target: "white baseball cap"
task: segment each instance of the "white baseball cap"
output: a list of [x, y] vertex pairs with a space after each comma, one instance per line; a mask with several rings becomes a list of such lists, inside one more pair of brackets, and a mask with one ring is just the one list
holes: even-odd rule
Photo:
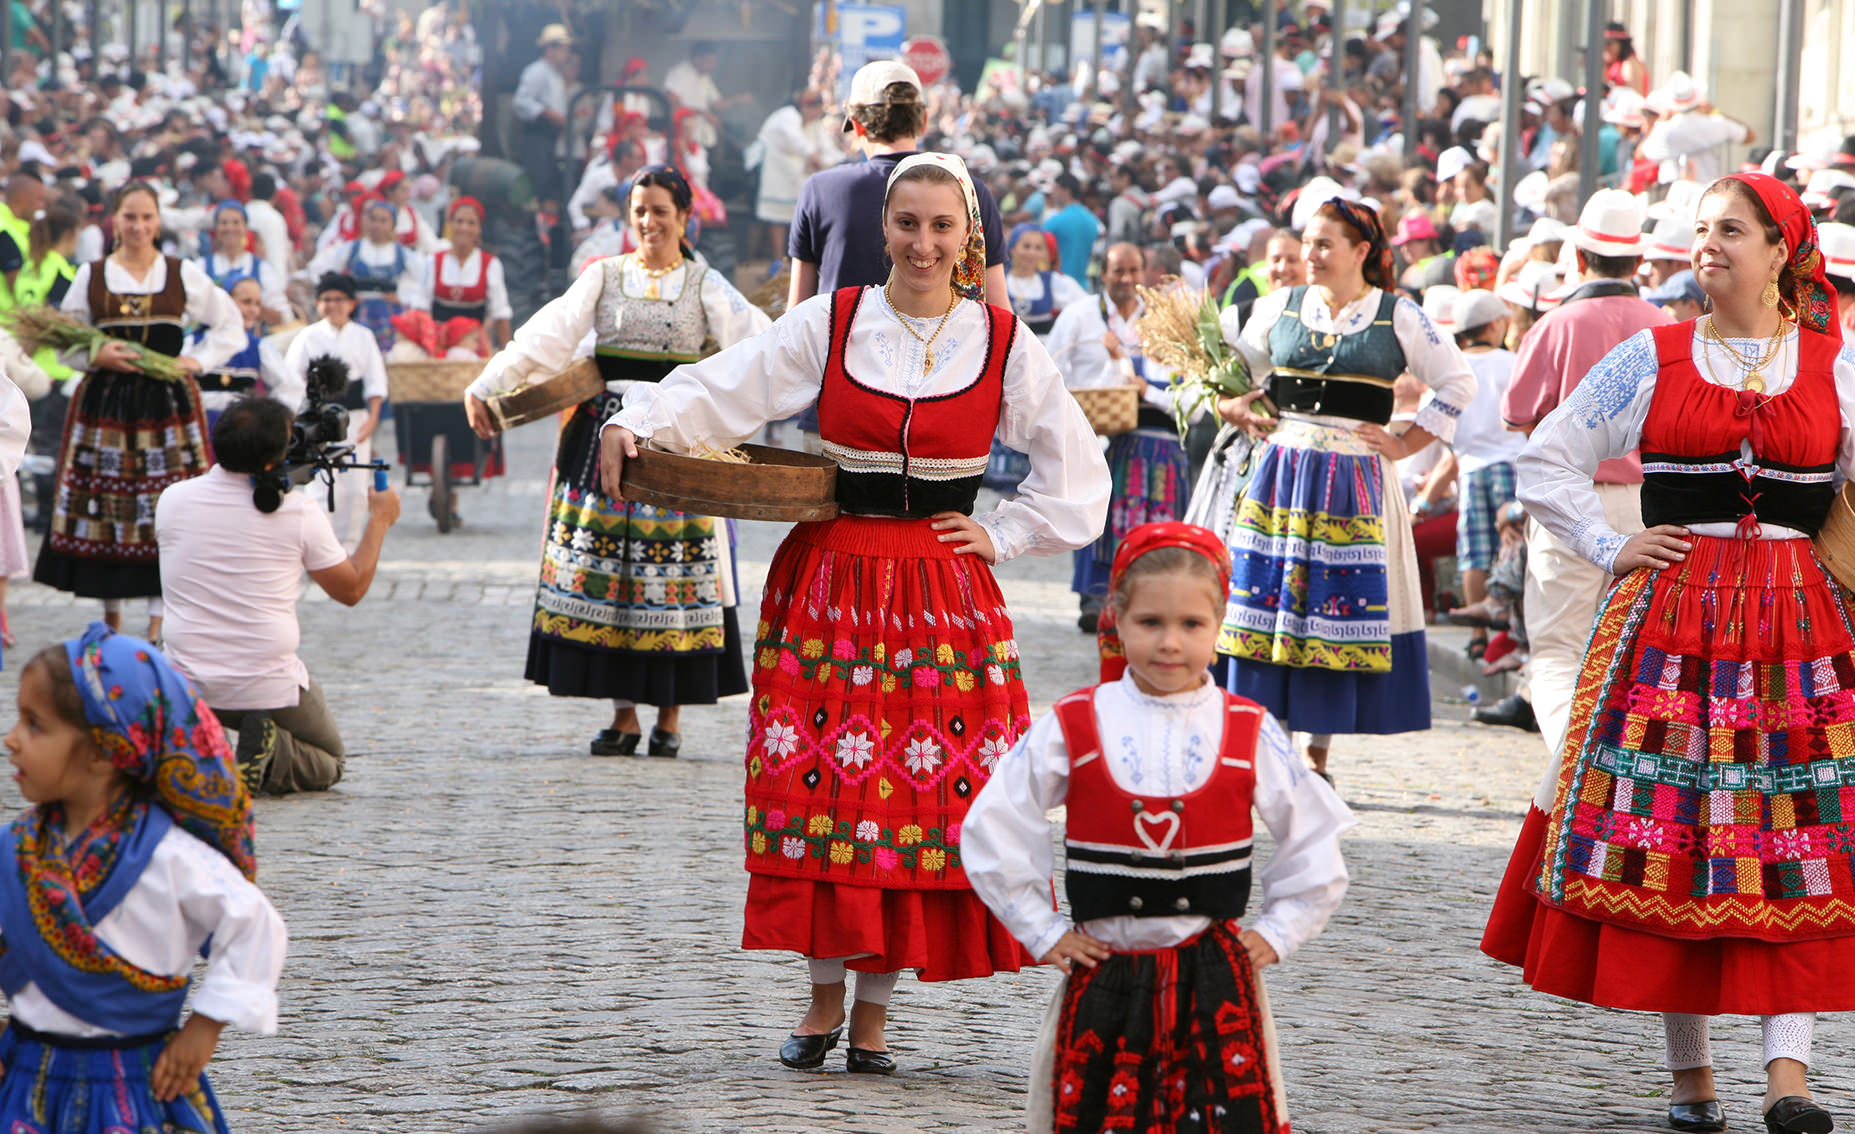
[[1824, 258], [1826, 274], [1847, 279], [1855, 279], [1855, 226], [1841, 223], [1831, 222], [1819, 225], [1817, 231], [1819, 248]]
[[1528, 261], [1496, 292], [1499, 298], [1512, 305], [1543, 312], [1557, 306], [1559, 300], [1553, 296], [1561, 287], [1562, 277], [1558, 264], [1545, 261]]
[[1436, 172], [1436, 178], [1439, 183], [1449, 181], [1459, 174], [1472, 163], [1473, 159], [1467, 150], [1459, 146], [1451, 146], [1439, 155]]
[[1455, 333], [1463, 333], [1511, 316], [1511, 311], [1504, 301], [1492, 291], [1485, 289], [1474, 289], [1458, 293], [1455, 299], [1452, 315]]
[[1424, 313], [1436, 327], [1447, 333], [1452, 333], [1456, 330], [1455, 317], [1455, 303], [1461, 291], [1453, 285], [1438, 284], [1424, 290], [1422, 308]]
[[1603, 189], [1595, 192], [1581, 211], [1578, 225], [1570, 234], [1570, 241], [1588, 254], [1616, 257], [1632, 257], [1641, 255], [1650, 244], [1642, 230], [1645, 219], [1645, 209], [1635, 195], [1623, 190]]
[[[887, 88], [896, 83], [905, 83], [914, 87], [918, 96], [922, 89], [918, 75], [912, 68], [897, 60], [878, 60], [866, 64], [854, 74], [846, 107], [880, 105], [886, 102]], [[842, 131], [848, 132], [853, 129], [851, 120], [847, 115]]]
[[1241, 208], [1241, 199], [1236, 189], [1228, 185], [1217, 185], [1211, 190], [1206, 199], [1208, 208], [1215, 211]]
[[1525, 250], [1542, 243], [1561, 242], [1568, 238], [1569, 228], [1561, 222], [1551, 217], [1538, 217], [1525, 235], [1514, 239], [1509, 246], [1509, 253]]

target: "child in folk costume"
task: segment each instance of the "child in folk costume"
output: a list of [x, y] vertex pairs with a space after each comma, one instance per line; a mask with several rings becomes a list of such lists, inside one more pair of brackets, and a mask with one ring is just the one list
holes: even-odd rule
[[[933, 981], [985, 976], [1030, 960], [967, 886], [959, 829], [969, 802], [1030, 719], [1009, 613], [989, 565], [1022, 554], [1058, 554], [1091, 541], [1104, 523], [1109, 481], [1096, 439], [1046, 352], [1010, 310], [981, 304], [985, 245], [975, 189], [960, 160], [924, 152], [898, 162], [888, 178], [881, 223], [892, 268], [887, 286], [846, 288], [801, 302], [763, 334], [630, 391], [601, 438], [602, 478], [608, 492], [620, 497], [622, 468], [642, 438], [676, 449], [733, 444], [817, 401], [824, 453], [837, 461], [838, 519], [795, 526], [770, 565], [755, 648], [744, 832], [750, 878], [743, 946], [799, 952], [810, 962], [811, 1007], [780, 1052], [787, 1067], [818, 1068], [845, 1030], [845, 968], [859, 971], [849, 1030], [848, 1070], [886, 1074], [895, 1070], [884, 1036], [887, 1000], [901, 968]], [[995, 433], [1032, 460], [1019, 494], [982, 517], [970, 515]]]
[[396, 238], [394, 225], [397, 212], [391, 203], [373, 196], [360, 205], [360, 237], [320, 252], [309, 267], [309, 275], [318, 279], [329, 273], [341, 273], [353, 280], [358, 304], [353, 319], [374, 334], [381, 352], [390, 351], [396, 338], [391, 318], [406, 309], [404, 299], [417, 293], [418, 279], [415, 254]]
[[[316, 305], [322, 318], [295, 335], [284, 358], [284, 381], [289, 384], [272, 394], [285, 404], [299, 409], [306, 396], [309, 366], [324, 355], [337, 358], [347, 366], [351, 382], [341, 404], [350, 411], [347, 442], [355, 446], [354, 458], [363, 462], [373, 459], [371, 439], [378, 426], [388, 390], [384, 358], [374, 336], [353, 317], [357, 304], [357, 283], [341, 273], [329, 273], [317, 282]], [[334, 518], [337, 534], [352, 554], [362, 535], [370, 477], [366, 471], [350, 469], [337, 474]]]
[[[221, 413], [235, 401], [248, 396], [275, 396], [282, 400], [294, 394], [300, 403], [301, 382], [286, 377], [283, 356], [265, 340], [261, 286], [254, 276], [242, 276], [232, 283], [228, 290], [244, 321], [245, 343], [243, 348], [211, 373], [200, 375], [199, 382], [209, 432]], [[295, 402], [286, 402], [293, 411], [301, 407]]]
[[[83, 637], [40, 652], [21, 672], [18, 720], [5, 739], [21, 793], [34, 805], [11, 823], [0, 869], [0, 981], [11, 1017], [0, 1039], [0, 1124], [9, 1132], [155, 1130], [225, 1134], [226, 1124], [203, 1071], [226, 1024], [267, 1035], [276, 1031], [277, 987], [288, 939], [280, 916], [256, 885], [250, 803], [221, 728], [184, 678], [153, 646], [94, 623]], [[185, 1024], [180, 1023], [195, 963], [204, 951], [208, 959]]]
[[[1219, 689], [1208, 674], [1229, 583], [1230, 559], [1219, 536], [1194, 525], [1166, 521], [1133, 529], [1116, 551], [1108, 608], [1125, 653], [1104, 644], [1103, 684], [1066, 696], [1016, 744], [970, 809], [962, 833], [967, 873], [976, 891], [1029, 951], [1067, 974], [1039, 1040], [1032, 1081], [1030, 1130], [1284, 1132], [1289, 1128], [1266, 992], [1254, 972], [1289, 956], [1321, 930], [1348, 887], [1338, 838], [1355, 820], [1330, 787], [1301, 764], [1280, 724], [1259, 705]], [[1277, 848], [1257, 877], [1265, 890], [1261, 912], [1248, 928], [1240, 927], [1249, 897], [1253, 810], [1269, 829]], [[1053, 861], [1047, 810], [1067, 805], [1065, 883], [1073, 924], [1049, 901]]]

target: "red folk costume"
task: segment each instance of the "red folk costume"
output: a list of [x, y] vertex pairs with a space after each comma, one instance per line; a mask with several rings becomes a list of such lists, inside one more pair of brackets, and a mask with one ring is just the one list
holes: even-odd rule
[[[1827, 578], [1809, 543], [1834, 500], [1833, 477], [1847, 424], [1837, 386], [1855, 385], [1855, 356], [1838, 341], [1808, 215], [1755, 174], [1749, 177], [1796, 249], [1782, 285], [1800, 323], [1789, 349], [1795, 377], [1775, 394], [1708, 382], [1696, 365], [1697, 323], [1658, 327], [1616, 348], [1539, 432], [1521, 460], [1522, 500], [1549, 527], [1559, 521], [1576, 547], [1583, 536], [1536, 480], [1556, 471], [1534, 456], [1629, 412], [1629, 387], [1641, 391], [1642, 342], [1652, 343], [1654, 374], [1641, 430], [1644, 522], [1688, 525], [1693, 546], [1684, 560], [1660, 570], [1636, 569], [1619, 579], [1595, 625], [1564, 751], [1524, 824], [1481, 946], [1490, 955], [1523, 968], [1528, 983], [1542, 991], [1603, 1006], [1702, 1015], [1828, 1011], [1855, 1008], [1855, 983], [1846, 960], [1855, 939], [1855, 651], [1850, 597]], [[1588, 544], [1607, 567], [1622, 541], [1612, 534]]]

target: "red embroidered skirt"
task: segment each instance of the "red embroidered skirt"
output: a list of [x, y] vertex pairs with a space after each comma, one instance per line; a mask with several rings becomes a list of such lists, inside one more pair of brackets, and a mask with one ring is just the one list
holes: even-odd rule
[[1010, 618], [990, 568], [976, 556], [956, 556], [925, 520], [849, 517], [795, 527], [771, 564], [756, 637], [745, 790], [744, 840], [750, 881], [743, 946], [791, 950], [815, 958], [859, 957], [850, 967], [864, 971], [917, 970], [923, 980], [953, 979], [1014, 970], [1031, 960], [970, 891], [960, 861], [960, 826], [972, 798], [1030, 721]]
[[1629, 574], [1613, 589], [1597, 622], [1577, 692], [1551, 813], [1532, 809], [1506, 873], [1481, 948], [1490, 955], [1521, 967], [1528, 982], [1541, 991], [1607, 1007], [1707, 1014], [1847, 1010], [1855, 1006], [1855, 972], [1845, 962], [1855, 934], [1855, 672], [1848, 601], [1827, 579], [1805, 540], [1751, 541], [1694, 537], [1694, 549], [1681, 565]]
[[1266, 1003], [1259, 996], [1251, 964], [1233, 923], [1219, 923], [1171, 949], [1117, 953], [1094, 969], [1078, 966], [1067, 982], [1055, 1038], [1053, 1128], [1058, 1132], [1118, 1131], [1159, 1134], [1190, 1130], [1227, 1134], [1289, 1134], [1273, 1066]]

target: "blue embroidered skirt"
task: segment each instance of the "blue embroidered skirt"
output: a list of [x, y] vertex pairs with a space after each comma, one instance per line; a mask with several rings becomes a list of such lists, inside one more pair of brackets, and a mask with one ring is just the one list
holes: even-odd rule
[[1184, 448], [1176, 433], [1166, 428], [1141, 428], [1113, 437], [1106, 453], [1112, 491], [1109, 513], [1103, 532], [1094, 542], [1074, 552], [1075, 565], [1071, 587], [1078, 595], [1106, 597], [1114, 554], [1126, 533], [1145, 523], [1178, 520], [1184, 515], [1190, 488], [1189, 469]]
[[121, 1047], [74, 1047], [10, 1024], [0, 1038], [0, 1129], [9, 1134], [113, 1134], [154, 1130], [190, 1134], [230, 1134], [208, 1080], [203, 1074], [194, 1088], [167, 1103], [156, 1101], [151, 1085], [153, 1069], [167, 1041], [167, 1036], [130, 1038]]
[[1428, 668], [1415, 557], [1408, 516], [1393, 466], [1346, 428], [1296, 420], [1286, 421], [1260, 450], [1226, 537], [1233, 556], [1232, 587], [1218, 646], [1227, 688], [1266, 706], [1291, 730], [1325, 734], [1384, 733], [1424, 730], [1430, 726]]

